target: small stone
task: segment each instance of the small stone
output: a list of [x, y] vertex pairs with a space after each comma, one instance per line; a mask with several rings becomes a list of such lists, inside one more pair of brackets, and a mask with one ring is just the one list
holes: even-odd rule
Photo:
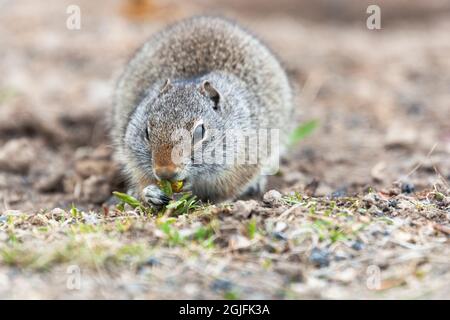
[[388, 201], [388, 205], [393, 208], [397, 208], [398, 206], [398, 200], [394, 199], [392, 199]]
[[197, 294], [200, 290], [199, 286], [195, 283], [187, 283], [183, 288], [184, 293], [188, 295], [188, 296], [192, 296]]
[[158, 259], [154, 257], [151, 257], [147, 259], [144, 263], [144, 265], [152, 267], [159, 266], [161, 264], [159, 260]]
[[324, 249], [314, 248], [313, 248], [310, 254], [309, 259], [313, 264], [321, 268], [329, 266], [330, 261], [329, 259], [329, 255], [328, 251]]
[[357, 240], [358, 241], [354, 241], [351, 246], [352, 248], [353, 249], [357, 251], [359, 251], [363, 249], [364, 245], [362, 242]]
[[271, 190], [267, 192], [266, 192], [263, 197], [263, 202], [267, 204], [274, 205], [278, 205], [282, 204], [282, 194], [276, 190]]
[[234, 235], [230, 238], [229, 243], [229, 247], [231, 250], [235, 250], [242, 249], [250, 247], [252, 243], [247, 238], [240, 235]]
[[334, 259], [334, 261], [339, 261], [337, 262], [347, 260], [349, 259], [349, 256], [344, 254], [335, 254]]
[[55, 208], [50, 211], [51, 217], [53, 219], [59, 221], [63, 219], [66, 219], [70, 217], [69, 213], [64, 210], [60, 208]]
[[371, 215], [377, 217], [381, 217], [385, 215], [383, 211], [379, 209], [376, 205], [372, 205], [368, 210], [367, 212]]
[[379, 199], [379, 198], [376, 194], [372, 192], [373, 193], [369, 193], [365, 195], [364, 194], [363, 201], [370, 205], [376, 204]]
[[401, 192], [404, 193], [409, 194], [414, 192], [415, 191], [415, 187], [414, 184], [405, 182], [406, 183], [402, 183], [401, 188]]
[[32, 145], [28, 139], [22, 138], [8, 141], [0, 150], [0, 170], [22, 174], [27, 173], [36, 157], [35, 151]]
[[215, 279], [211, 285], [211, 289], [215, 291], [229, 291], [232, 289], [233, 285], [234, 284], [230, 281], [225, 279]]
[[299, 264], [285, 263], [281, 261], [278, 261], [274, 266], [274, 271], [284, 276], [288, 277], [289, 281], [292, 282], [299, 282], [303, 280], [304, 279], [302, 270]]
[[331, 198], [338, 198], [345, 197], [347, 195], [347, 191], [346, 188], [341, 188], [335, 191], [331, 194]]
[[86, 224], [90, 225], [94, 225], [98, 223], [98, 219], [96, 215], [94, 214], [87, 213], [83, 213], [83, 217]]
[[49, 221], [48, 218], [41, 214], [39, 214], [31, 216], [30, 221], [32, 225], [40, 226], [44, 226], [48, 225]]
[[242, 201], [244, 200], [238, 200], [234, 205], [233, 209], [233, 213], [246, 217], [250, 216], [251, 212], [256, 209], [257, 205], [258, 207], [258, 202], [254, 200]]
[[287, 227], [287, 224], [286, 223], [282, 221], [278, 221], [275, 226], [275, 227], [274, 231], [276, 232], [280, 232], [284, 231]]
[[287, 236], [282, 232], [276, 231], [272, 233], [273, 237], [278, 240], [283, 240], [283, 241], [287, 240]]

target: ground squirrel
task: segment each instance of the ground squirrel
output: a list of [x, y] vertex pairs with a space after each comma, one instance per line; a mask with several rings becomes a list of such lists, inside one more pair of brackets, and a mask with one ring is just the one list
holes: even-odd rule
[[[117, 85], [112, 124], [112, 133], [118, 160], [123, 166], [133, 190], [150, 205], [159, 206], [167, 203], [169, 199], [157, 186], [158, 180], [184, 181], [183, 191], [190, 191], [200, 199], [215, 202], [235, 198], [246, 193], [261, 192], [265, 184], [265, 178], [261, 176], [264, 157], [256, 162], [194, 161], [193, 151], [201, 150], [200, 155], [220, 153], [216, 150], [229, 150], [217, 148], [219, 143], [226, 144], [225, 132], [254, 132], [260, 129], [279, 129], [279, 141], [284, 142], [292, 123], [292, 94], [288, 79], [279, 62], [261, 41], [233, 22], [217, 17], [194, 17], [177, 23], [152, 36], [137, 52], [128, 64]], [[188, 155], [179, 150], [180, 140], [188, 141], [192, 149]], [[233, 152], [237, 154], [247, 150], [256, 140], [246, 139], [246, 147]], [[181, 136], [174, 137], [174, 132], [181, 132]]]

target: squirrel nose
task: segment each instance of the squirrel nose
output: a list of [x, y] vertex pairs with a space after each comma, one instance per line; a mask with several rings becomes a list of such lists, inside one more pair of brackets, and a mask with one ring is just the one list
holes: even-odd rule
[[159, 167], [155, 167], [154, 172], [156, 176], [159, 180], [170, 180], [174, 179], [178, 172], [175, 167], [171, 166], [163, 166]]

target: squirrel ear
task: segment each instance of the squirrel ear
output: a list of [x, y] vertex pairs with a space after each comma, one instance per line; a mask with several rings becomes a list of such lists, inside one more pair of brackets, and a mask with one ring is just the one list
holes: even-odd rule
[[214, 103], [214, 109], [217, 110], [220, 99], [220, 94], [217, 90], [217, 89], [213, 87], [213, 86], [209, 81], [205, 80], [201, 85], [201, 87], [200, 89], [202, 94], [204, 94], [210, 98]]
[[170, 79], [167, 79], [164, 84], [160, 90], [159, 94], [161, 95], [162, 94], [168, 91], [172, 86]]

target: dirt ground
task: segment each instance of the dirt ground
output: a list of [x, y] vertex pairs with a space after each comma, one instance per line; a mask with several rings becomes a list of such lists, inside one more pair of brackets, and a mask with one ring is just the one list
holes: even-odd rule
[[[153, 1], [58, 1], [0, 1], [0, 249], [0, 298], [139, 298], [213, 299], [396, 298], [421, 299], [450, 298], [450, 37], [450, 3], [443, 1], [381, 2], [382, 30], [366, 29], [366, 1], [342, 1], [339, 6], [324, 0], [316, 2], [281, 0], [276, 2], [210, 1], [181, 2]], [[263, 198], [200, 207], [182, 215], [150, 215], [128, 206], [119, 210], [112, 201], [111, 192], [126, 190], [117, 165], [112, 159], [107, 126], [116, 79], [133, 51], [154, 32], [177, 19], [205, 12], [225, 15], [234, 18], [260, 36], [279, 55], [295, 86], [299, 124], [316, 119], [318, 128], [284, 157], [279, 174], [270, 178], [269, 191]], [[66, 26], [68, 4], [81, 6], [81, 30], [69, 30]]]

